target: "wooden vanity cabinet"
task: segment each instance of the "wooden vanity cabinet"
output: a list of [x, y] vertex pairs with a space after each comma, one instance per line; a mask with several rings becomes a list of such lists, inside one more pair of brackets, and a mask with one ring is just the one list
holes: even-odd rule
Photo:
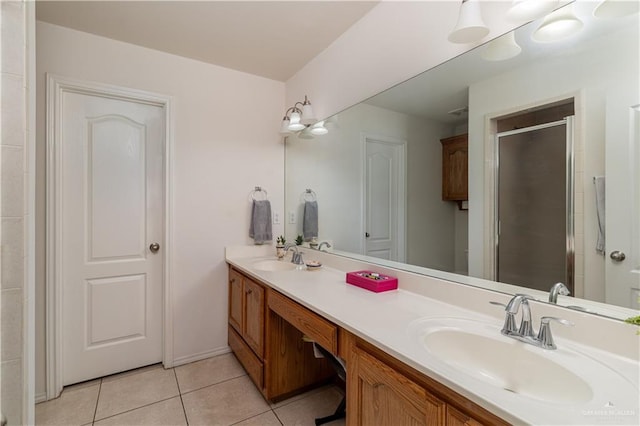
[[461, 201], [468, 201], [468, 135], [464, 134], [443, 139], [441, 139], [442, 149], [442, 199], [448, 201], [458, 201], [461, 205]]
[[337, 326], [288, 298], [248, 277], [232, 267], [229, 267], [229, 291], [228, 344], [252, 380], [267, 399], [276, 401], [296, 394], [332, 379], [335, 373], [327, 361], [314, 356], [312, 344], [303, 341], [303, 334], [327, 346], [332, 352], [337, 353]]
[[247, 371], [249, 376], [260, 390], [264, 387], [264, 353], [265, 307], [265, 288], [261, 285], [232, 268], [229, 268], [229, 315], [228, 319], [229, 327], [228, 341], [229, 345]]
[[358, 425], [366, 426], [389, 425], [400, 426], [405, 425], [454, 426], [509, 425], [507, 423], [443, 385], [406, 365], [383, 351], [343, 330], [341, 334], [341, 356], [347, 360], [347, 424], [351, 426]]

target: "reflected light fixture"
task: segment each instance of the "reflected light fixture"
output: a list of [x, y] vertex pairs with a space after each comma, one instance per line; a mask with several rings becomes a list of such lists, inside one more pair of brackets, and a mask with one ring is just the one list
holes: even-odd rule
[[448, 40], [453, 43], [468, 43], [477, 42], [489, 34], [489, 29], [484, 23], [482, 19], [480, 4], [479, 0], [462, 0], [457, 23], [455, 27], [449, 35]]
[[323, 121], [319, 121], [311, 126], [310, 132], [314, 135], [324, 135], [328, 133], [328, 131], [324, 126], [325, 122]]
[[575, 34], [581, 30], [583, 26], [583, 22], [574, 15], [572, 9], [572, 5], [568, 5], [551, 13], [545, 17], [539, 28], [535, 30], [531, 37], [534, 41], [546, 43], [559, 41]]
[[598, 18], [618, 18], [628, 16], [640, 12], [640, 1], [634, 0], [604, 0], [594, 9], [593, 15]]
[[558, 3], [558, 0], [513, 0], [512, 5], [506, 14], [508, 18], [515, 21], [531, 21], [543, 17], [554, 9]]
[[493, 40], [487, 44], [484, 50], [481, 54], [482, 58], [488, 61], [503, 61], [517, 56], [521, 53], [522, 49], [517, 43], [515, 39], [515, 32], [511, 31], [498, 38]]

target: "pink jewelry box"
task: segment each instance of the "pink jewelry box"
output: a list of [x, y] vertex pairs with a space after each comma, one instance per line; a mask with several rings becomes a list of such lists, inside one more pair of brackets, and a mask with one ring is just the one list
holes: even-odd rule
[[388, 276], [370, 271], [363, 270], [363, 271], [348, 272], [346, 275], [346, 282], [353, 285], [375, 292], [382, 292], [397, 289], [398, 285], [397, 278]]

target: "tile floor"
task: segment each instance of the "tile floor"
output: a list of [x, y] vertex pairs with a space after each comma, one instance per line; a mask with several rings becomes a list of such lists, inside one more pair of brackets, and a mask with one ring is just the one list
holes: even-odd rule
[[[342, 390], [334, 386], [326, 386], [275, 404], [268, 404], [252, 383], [233, 354], [227, 354], [166, 370], [160, 364], [94, 380], [65, 388], [59, 398], [36, 405], [36, 425], [220, 425], [265, 426], [314, 425], [314, 418], [332, 414], [343, 396]], [[344, 419], [327, 424], [331, 426], [345, 425]]]

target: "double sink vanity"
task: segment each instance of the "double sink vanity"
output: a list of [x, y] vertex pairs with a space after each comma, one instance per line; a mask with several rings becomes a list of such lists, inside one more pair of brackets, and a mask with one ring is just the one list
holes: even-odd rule
[[[347, 424], [494, 425], [499, 424], [640, 424], [639, 359], [640, 336], [636, 334], [636, 327], [617, 321], [487, 290], [310, 250], [305, 253], [325, 265], [314, 272], [286, 260], [276, 261], [275, 248], [264, 246], [227, 247], [226, 259], [229, 264], [229, 344], [255, 384], [268, 400], [279, 400], [331, 380], [334, 374], [327, 360], [314, 356], [310, 339], [346, 362]], [[345, 272], [369, 268], [398, 278], [399, 290], [375, 293], [345, 283]], [[522, 313], [510, 318], [504, 307], [510, 302], [512, 312], [515, 304], [530, 310], [533, 328], [525, 337], [518, 334]], [[543, 317], [561, 317], [563, 325], [550, 320], [543, 337], [537, 334]], [[556, 348], [552, 350], [546, 335], [551, 329]]]

